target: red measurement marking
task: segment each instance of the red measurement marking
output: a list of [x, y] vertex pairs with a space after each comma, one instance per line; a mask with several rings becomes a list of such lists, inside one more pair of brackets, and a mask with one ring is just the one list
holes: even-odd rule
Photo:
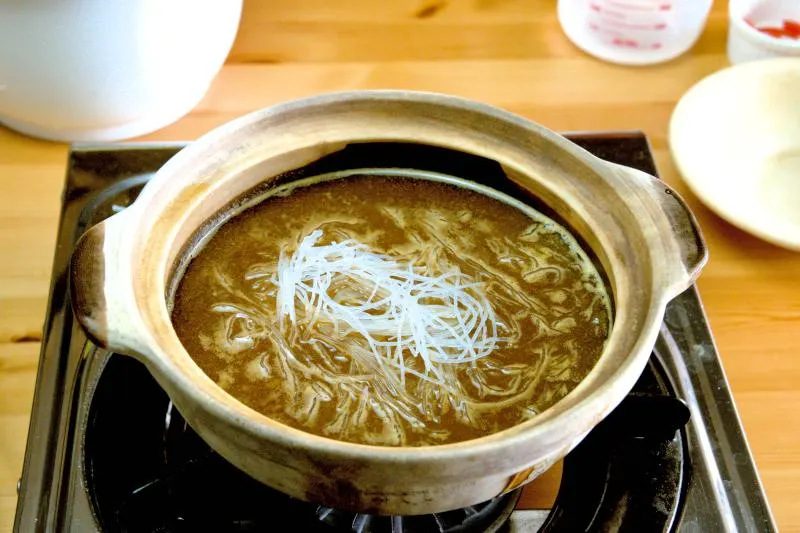
[[672, 5], [670, 4], [663, 4], [659, 6], [659, 10], [662, 11], [669, 11], [672, 9]]
[[663, 47], [662, 43], [653, 43], [650, 48], [654, 50], [658, 50], [662, 48], [664, 48]]
[[597, 4], [592, 3], [590, 6], [591, 9], [597, 12], [600, 12], [601, 10], [601, 6]]
[[639, 48], [639, 44], [636, 40], [626, 39], [620, 37], [616, 37], [610, 42], [614, 45], [626, 48]]
[[607, 9], [606, 8], [603, 12], [603, 16], [608, 17], [612, 17], [618, 19], [623, 20], [627, 18], [625, 13], [620, 12]]
[[618, 8], [628, 10], [647, 11], [651, 11], [654, 9], [650, 6], [629, 3], [612, 0], [606, 0], [607, 4]]
[[621, 28], [631, 30], [662, 30], [667, 28], [667, 24], [663, 23], [653, 24], [637, 24], [622, 22], [607, 18], [603, 20], [608, 24]]
[[611, 36], [619, 36], [623, 35], [618, 31], [610, 28], [605, 27], [595, 24], [590, 24], [589, 26], [591, 30], [597, 32], [601, 34], [605, 34]]

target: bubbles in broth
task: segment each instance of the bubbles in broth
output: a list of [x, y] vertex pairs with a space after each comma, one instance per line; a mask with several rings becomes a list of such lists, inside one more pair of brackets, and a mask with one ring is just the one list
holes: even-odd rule
[[450, 443], [484, 436], [526, 421], [559, 401], [587, 375], [603, 351], [611, 326], [610, 302], [601, 277], [572, 235], [543, 215], [528, 213], [490, 197], [451, 184], [401, 177], [352, 176], [290, 189], [271, 196], [223, 224], [189, 264], [174, 294], [173, 325], [188, 353], [210, 378], [238, 400], [271, 418], [304, 431], [343, 441], [386, 446], [417, 446]]

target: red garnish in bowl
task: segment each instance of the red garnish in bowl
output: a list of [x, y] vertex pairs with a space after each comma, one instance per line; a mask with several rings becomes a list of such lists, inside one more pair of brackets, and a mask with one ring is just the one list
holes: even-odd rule
[[786, 34], [795, 39], [800, 39], [800, 22], [795, 21], [791, 20], [784, 20], [783, 25], [783, 29]]
[[768, 27], [757, 27], [756, 29], [760, 32], [775, 38], [781, 38], [786, 37], [782, 28]]
[[748, 20], [744, 20], [750, 25], [760, 32], [778, 39], [786, 38], [800, 40], [800, 22], [794, 21], [796, 20], [784, 19], [782, 27], [766, 26], [759, 26]]

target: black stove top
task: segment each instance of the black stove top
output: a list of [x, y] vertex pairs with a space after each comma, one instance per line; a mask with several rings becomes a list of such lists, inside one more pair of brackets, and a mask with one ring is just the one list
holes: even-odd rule
[[[49, 309], [14, 531], [107, 531], [112, 532], [275, 531], [387, 533], [438, 532], [559, 532], [588, 531], [662, 532], [771, 531], [775, 529], [696, 290], [692, 288], [670, 303], [657, 345], [647, 367], [630, 396], [564, 460], [562, 477], [553, 509], [527, 509], [519, 490], [482, 504], [445, 513], [411, 517], [384, 517], [353, 514], [293, 499], [266, 487], [227, 463], [194, 433], [140, 362], [107, 352], [89, 343], [73, 319], [68, 302], [67, 267], [73, 244], [84, 230], [130, 204], [152, 174], [182, 147], [183, 143], [77, 146], [71, 151], [55, 260]], [[572, 140], [603, 158], [656, 174], [646, 138], [639, 133], [571, 134]]]

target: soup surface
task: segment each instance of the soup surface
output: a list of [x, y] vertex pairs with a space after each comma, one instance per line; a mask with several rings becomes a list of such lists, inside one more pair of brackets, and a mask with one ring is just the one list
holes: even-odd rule
[[572, 236], [548, 218], [451, 184], [402, 177], [353, 176], [280, 191], [224, 223], [190, 262], [176, 290], [172, 314], [175, 330], [190, 355], [209, 377], [238, 400], [269, 417], [293, 427], [330, 438], [373, 445], [414, 446], [450, 443], [480, 437], [519, 424], [558, 402], [586, 376], [601, 355], [611, 327], [610, 301], [600, 275]]

